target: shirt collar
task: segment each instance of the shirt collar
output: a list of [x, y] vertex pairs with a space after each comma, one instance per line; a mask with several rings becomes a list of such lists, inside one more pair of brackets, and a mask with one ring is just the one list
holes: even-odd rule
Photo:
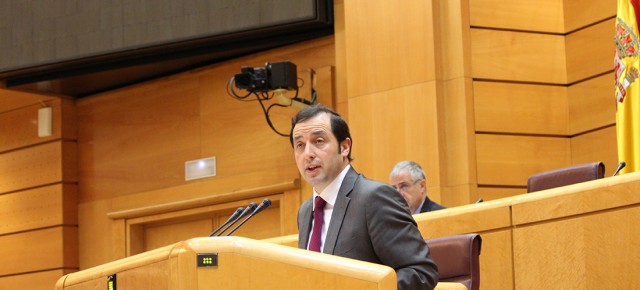
[[422, 208], [424, 207], [425, 203], [428, 203], [429, 201], [429, 199], [425, 196], [422, 203], [421, 204], [415, 211], [413, 214], [416, 214], [421, 213]]
[[320, 193], [313, 189], [313, 198], [315, 199], [316, 196], [321, 196], [327, 203], [327, 205], [333, 206], [337, 198], [337, 194], [346, 175], [350, 168], [350, 164], [348, 164], [335, 179]]

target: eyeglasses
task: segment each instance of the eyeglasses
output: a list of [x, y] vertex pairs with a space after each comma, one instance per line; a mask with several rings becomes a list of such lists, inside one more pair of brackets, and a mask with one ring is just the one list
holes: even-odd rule
[[404, 192], [410, 187], [411, 187], [417, 183], [425, 179], [420, 179], [410, 183], [402, 182], [396, 185], [391, 185], [399, 191]]

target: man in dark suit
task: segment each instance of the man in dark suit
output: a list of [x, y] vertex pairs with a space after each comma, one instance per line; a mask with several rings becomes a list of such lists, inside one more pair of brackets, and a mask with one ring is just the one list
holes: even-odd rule
[[352, 141], [347, 123], [336, 113], [321, 105], [315, 105], [301, 110], [293, 119], [290, 140], [294, 150], [294, 156], [300, 173], [313, 187], [313, 197], [303, 203], [298, 212], [299, 247], [354, 259], [387, 265], [395, 270], [399, 289], [433, 289], [438, 281], [437, 267], [430, 257], [430, 252], [415, 223], [402, 196], [391, 187], [383, 183], [371, 180], [356, 172], [350, 165]]
[[420, 213], [444, 209], [445, 207], [437, 203], [430, 200], [427, 194], [426, 176], [420, 165], [412, 161], [402, 161], [395, 165], [390, 174], [390, 184], [399, 191], [406, 201], [412, 214]]

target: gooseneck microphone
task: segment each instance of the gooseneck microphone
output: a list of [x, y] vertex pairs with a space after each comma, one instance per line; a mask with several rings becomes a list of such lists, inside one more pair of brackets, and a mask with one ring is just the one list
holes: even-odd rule
[[622, 161], [621, 161], [618, 166], [616, 170], [612, 176], [616, 176], [619, 172], [622, 169], [626, 166], [626, 162]]
[[227, 230], [242, 218], [248, 215], [254, 211], [257, 206], [256, 202], [251, 202], [235, 219], [221, 230], [216, 236], [220, 236]]
[[265, 198], [261, 203], [260, 205], [256, 207], [254, 211], [245, 219], [228, 233], [227, 236], [231, 235], [234, 232], [245, 223], [252, 217], [263, 210], [267, 208], [271, 205], [271, 201], [267, 198]]
[[228, 220], [213, 231], [209, 236], [209, 237], [213, 237], [219, 230], [228, 224], [232, 221], [236, 219], [242, 213], [244, 209], [243, 207], [239, 207], [228, 219]]

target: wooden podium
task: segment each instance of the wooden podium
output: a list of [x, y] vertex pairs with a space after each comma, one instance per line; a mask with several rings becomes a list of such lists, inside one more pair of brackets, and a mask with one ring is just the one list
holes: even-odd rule
[[[106, 289], [152, 289], [157, 290], [170, 289], [174, 290], [211, 289], [396, 289], [396, 276], [393, 269], [386, 266], [335, 256], [239, 237], [217, 237], [215, 238], [196, 238], [63, 276], [56, 283], [56, 290]], [[467, 289], [460, 283], [441, 283], [437, 289]]]

